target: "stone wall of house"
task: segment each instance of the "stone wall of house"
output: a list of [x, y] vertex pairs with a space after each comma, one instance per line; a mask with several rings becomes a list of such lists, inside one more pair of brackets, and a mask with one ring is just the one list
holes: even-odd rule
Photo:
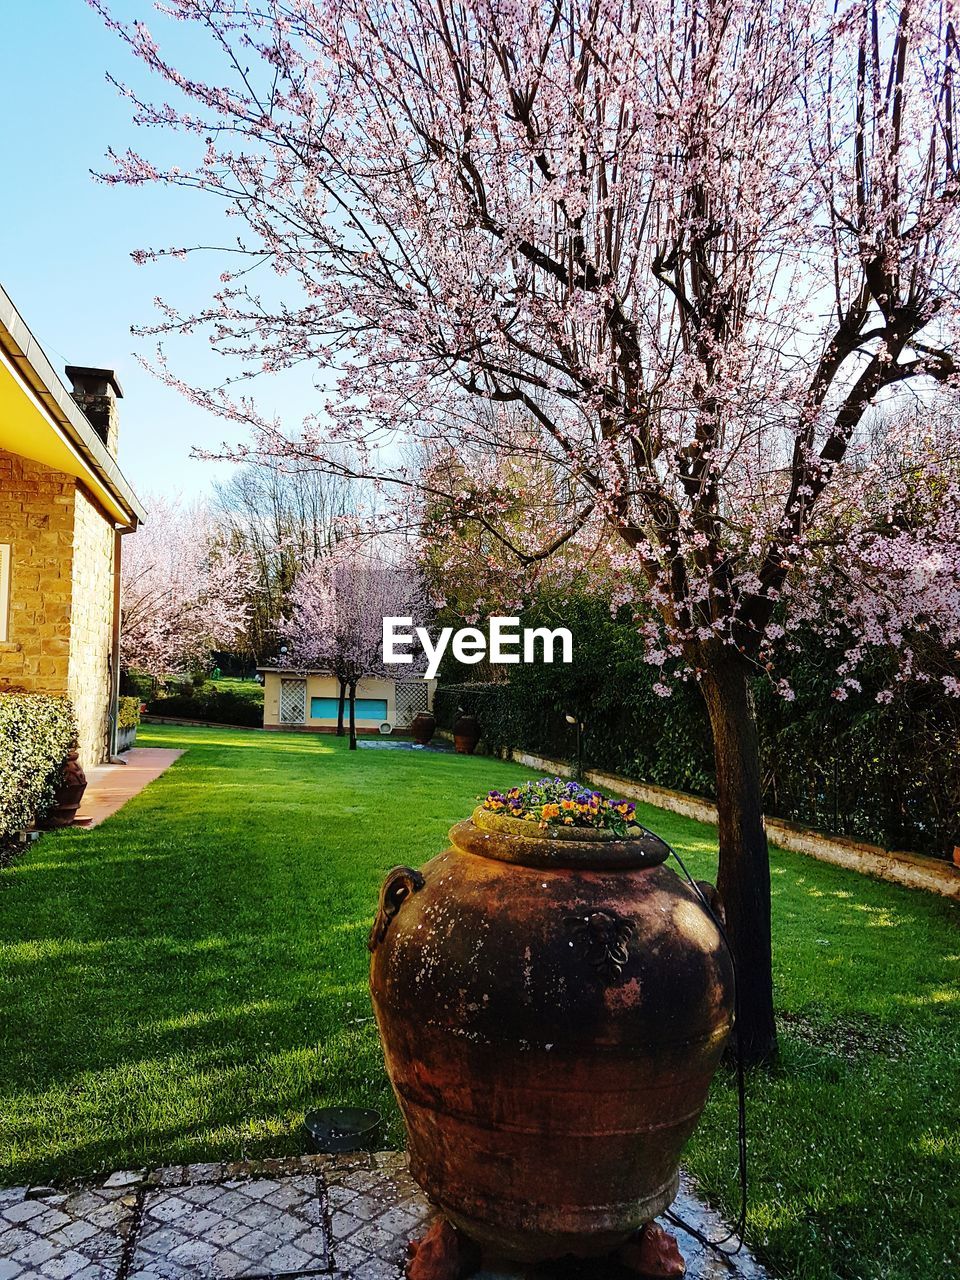
[[7, 641], [0, 641], [0, 687], [70, 696], [77, 716], [81, 762], [85, 768], [102, 762], [109, 749], [110, 674], [113, 621], [113, 570], [114, 538], [112, 524], [79, 487], [75, 478], [0, 450], [0, 542], [11, 545]]
[[68, 691], [74, 706], [78, 724], [81, 763], [85, 768], [102, 762], [109, 753], [113, 619], [113, 576], [114, 534], [112, 523], [77, 485], [74, 502], [71, 631]]
[[0, 542], [11, 545], [11, 564], [7, 640], [0, 643], [0, 688], [18, 688], [33, 692], [67, 694], [68, 687], [75, 497], [75, 478], [0, 450]]

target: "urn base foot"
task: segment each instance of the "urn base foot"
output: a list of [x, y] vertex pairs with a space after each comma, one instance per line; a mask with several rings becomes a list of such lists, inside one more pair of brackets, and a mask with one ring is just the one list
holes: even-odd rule
[[[424, 1237], [409, 1243], [405, 1274], [406, 1280], [466, 1280], [481, 1268], [482, 1260], [480, 1247], [444, 1217], [437, 1217]], [[647, 1224], [613, 1254], [611, 1259], [619, 1268], [644, 1280], [678, 1280], [686, 1274], [686, 1267], [675, 1237], [657, 1224], [652, 1222]], [[574, 1271], [580, 1277], [582, 1264], [578, 1265], [571, 1259]]]
[[646, 1280], [669, 1280], [686, 1275], [686, 1266], [675, 1238], [658, 1224], [652, 1222], [647, 1224], [615, 1254], [617, 1262], [628, 1271]]
[[405, 1270], [406, 1280], [464, 1280], [480, 1268], [480, 1249], [462, 1233], [443, 1217], [436, 1219], [425, 1236], [408, 1244], [408, 1258]]

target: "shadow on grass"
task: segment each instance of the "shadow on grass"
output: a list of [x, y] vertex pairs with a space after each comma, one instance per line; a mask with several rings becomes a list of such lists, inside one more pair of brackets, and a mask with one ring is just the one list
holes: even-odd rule
[[169, 728], [150, 731], [156, 741], [190, 748], [177, 764], [113, 818], [96, 829], [46, 836], [0, 878], [0, 1083], [4, 1097], [0, 1122], [1, 1180], [54, 1179], [130, 1162], [237, 1155], [249, 1149], [250, 1133], [265, 1128], [272, 1143], [293, 1133], [305, 1106], [339, 1101], [375, 1106], [395, 1120], [367, 994], [366, 937], [384, 871], [399, 861], [421, 861], [444, 848], [447, 828], [472, 807], [477, 793], [517, 770], [489, 761], [351, 754], [326, 739]]

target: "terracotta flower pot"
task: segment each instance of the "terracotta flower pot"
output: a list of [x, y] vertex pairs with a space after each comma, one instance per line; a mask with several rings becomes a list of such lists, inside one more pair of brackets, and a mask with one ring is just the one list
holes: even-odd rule
[[63, 768], [61, 780], [55, 792], [54, 803], [42, 824], [45, 828], [52, 829], [66, 827], [73, 823], [87, 785], [87, 780], [78, 759], [78, 749], [75, 745], [68, 753]]
[[370, 941], [372, 997], [390, 1078], [406, 1123], [413, 1176], [453, 1224], [490, 1251], [521, 1261], [608, 1254], [668, 1206], [677, 1192], [679, 1155], [695, 1127], [732, 1023], [732, 972], [718, 930], [692, 889], [664, 864], [668, 847], [648, 831], [627, 839], [592, 830], [539, 826], [479, 810], [451, 830], [452, 846], [418, 871], [400, 866], [387, 875]]
[[472, 715], [466, 714], [460, 716], [455, 720], [453, 728], [455, 748], [456, 752], [462, 754], [474, 754], [480, 733], [478, 720]]
[[421, 745], [427, 745], [434, 735], [436, 723], [433, 713], [426, 711], [422, 711], [415, 716], [411, 724], [411, 732], [415, 742]]

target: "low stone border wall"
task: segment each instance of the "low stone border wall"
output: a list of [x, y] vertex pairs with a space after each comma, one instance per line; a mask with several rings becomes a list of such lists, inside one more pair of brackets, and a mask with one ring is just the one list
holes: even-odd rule
[[168, 717], [146, 713], [141, 716], [141, 724], [148, 724], [152, 723], [177, 725], [187, 727], [207, 727], [221, 729], [232, 729], [247, 732], [262, 731], [263, 725], [241, 725], [192, 719], [181, 717]]
[[[890, 851], [868, 843], [825, 833], [775, 818], [767, 818], [766, 828], [771, 841], [777, 847], [811, 856], [825, 862], [911, 888], [921, 889], [960, 901], [960, 869], [943, 860], [908, 852]], [[718, 821], [715, 803], [704, 798], [633, 780], [601, 770], [587, 769], [584, 775], [586, 781], [599, 788], [712, 825]], [[508, 757], [529, 768], [558, 776], [570, 777], [574, 771], [570, 764], [514, 749]]]

